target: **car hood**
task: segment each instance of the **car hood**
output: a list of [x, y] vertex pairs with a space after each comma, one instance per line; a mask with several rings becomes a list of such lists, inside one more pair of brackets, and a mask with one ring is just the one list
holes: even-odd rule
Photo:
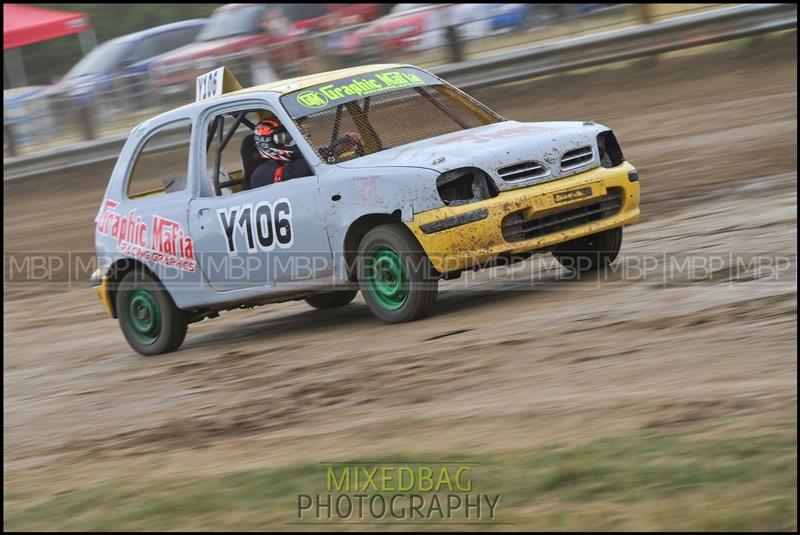
[[594, 146], [596, 142], [596, 134], [608, 128], [592, 122], [551, 122], [523, 123], [515, 121], [504, 121], [493, 124], [443, 135], [385, 150], [349, 161], [337, 164], [340, 168], [355, 169], [374, 167], [417, 167], [442, 172], [463, 167], [478, 167], [488, 171], [501, 167], [525, 161], [536, 160], [552, 165], [560, 160], [561, 155], [568, 150], [587, 145]]

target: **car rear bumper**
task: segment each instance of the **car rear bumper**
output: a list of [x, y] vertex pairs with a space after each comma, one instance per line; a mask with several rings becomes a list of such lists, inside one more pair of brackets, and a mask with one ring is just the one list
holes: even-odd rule
[[109, 284], [110, 270], [107, 268], [99, 268], [91, 275], [90, 282], [100, 302], [111, 317], [116, 317], [111, 302], [111, 294]]
[[580, 237], [637, 222], [640, 214], [638, 174], [631, 164], [625, 162], [613, 168], [598, 168], [566, 178], [529, 187], [503, 192], [491, 199], [459, 206], [441, 208], [416, 214], [413, 221], [405, 223], [414, 234], [437, 270], [444, 273], [465, 269], [503, 254], [521, 253], [551, 247]]

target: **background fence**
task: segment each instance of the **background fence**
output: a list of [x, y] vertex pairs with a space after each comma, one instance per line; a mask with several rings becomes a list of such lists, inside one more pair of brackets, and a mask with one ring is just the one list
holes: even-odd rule
[[[656, 10], [650, 4], [582, 5], [499, 4], [505, 11], [484, 4], [480, 7], [436, 6], [429, 10], [422, 29], [386, 29], [375, 22], [302, 36], [291, 43], [291, 50], [284, 44], [154, 69], [145, 74], [113, 77], [71, 94], [47, 94], [39, 87], [4, 102], [4, 137], [6, 154], [16, 156], [5, 160], [4, 180], [55, 169], [115, 158], [132, 126], [163, 111], [193, 101], [195, 76], [224, 64], [246, 86], [284, 78], [365, 63], [395, 62], [421, 65], [456, 85], [467, 89], [572, 69], [646, 56], [746, 36], [796, 28], [797, 5], [777, 4], [667, 6]], [[44, 162], [40, 152], [48, 152]]]

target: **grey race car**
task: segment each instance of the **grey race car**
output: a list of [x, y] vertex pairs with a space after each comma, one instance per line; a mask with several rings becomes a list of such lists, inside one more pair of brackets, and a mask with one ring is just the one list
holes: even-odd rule
[[[521, 123], [504, 118], [427, 71], [408, 65], [372, 65], [307, 76], [244, 89], [222, 68], [198, 78], [198, 101], [150, 119], [133, 129], [116, 163], [96, 220], [96, 248], [100, 267], [91, 278], [99, 299], [112, 317], [118, 318], [127, 341], [140, 354], [153, 355], [175, 350], [183, 342], [188, 324], [230, 309], [304, 298], [314, 308], [345, 306], [360, 291], [374, 315], [392, 324], [426, 316], [435, 302], [439, 281], [507, 256], [525, 257], [533, 251], [551, 251], [565, 267], [578, 271], [597, 269], [613, 261], [621, 246], [622, 228], [639, 218], [638, 172], [625, 159], [611, 130], [593, 122]], [[277, 117], [289, 130], [314, 174], [253, 189], [248, 182], [254, 168], [252, 130], [260, 119]]]

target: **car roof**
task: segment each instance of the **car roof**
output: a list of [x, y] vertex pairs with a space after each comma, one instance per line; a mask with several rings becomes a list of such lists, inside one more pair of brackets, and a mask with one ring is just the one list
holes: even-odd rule
[[240, 89], [235, 91], [228, 92], [221, 95], [197, 102], [191, 102], [160, 114], [138, 125], [135, 129], [152, 121], [157, 122], [164, 118], [171, 115], [200, 107], [204, 107], [210, 103], [214, 103], [219, 99], [234, 96], [241, 96], [261, 92], [269, 92], [281, 95], [323, 83], [336, 80], [343, 77], [354, 76], [388, 68], [408, 67], [419, 68], [408, 64], [373, 64], [361, 66], [335, 70], [292, 78]]
[[203, 25], [207, 22], [207, 19], [191, 19], [171, 23], [150, 28], [111, 39], [101, 44], [112, 43], [123, 43], [140, 39], [172, 30], [187, 28]]
[[283, 94], [339, 79], [344, 77], [355, 76], [383, 69], [410, 66], [405, 64], [373, 64], [361, 66], [341, 69], [301, 76], [246, 88], [225, 94], [224, 96], [243, 94], [257, 92], [275, 92]]
[[264, 4], [252, 3], [228, 3], [230, 4], [225, 4], [217, 8], [215, 11], [216, 12], [226, 11], [238, 9], [251, 6], [260, 5]]

